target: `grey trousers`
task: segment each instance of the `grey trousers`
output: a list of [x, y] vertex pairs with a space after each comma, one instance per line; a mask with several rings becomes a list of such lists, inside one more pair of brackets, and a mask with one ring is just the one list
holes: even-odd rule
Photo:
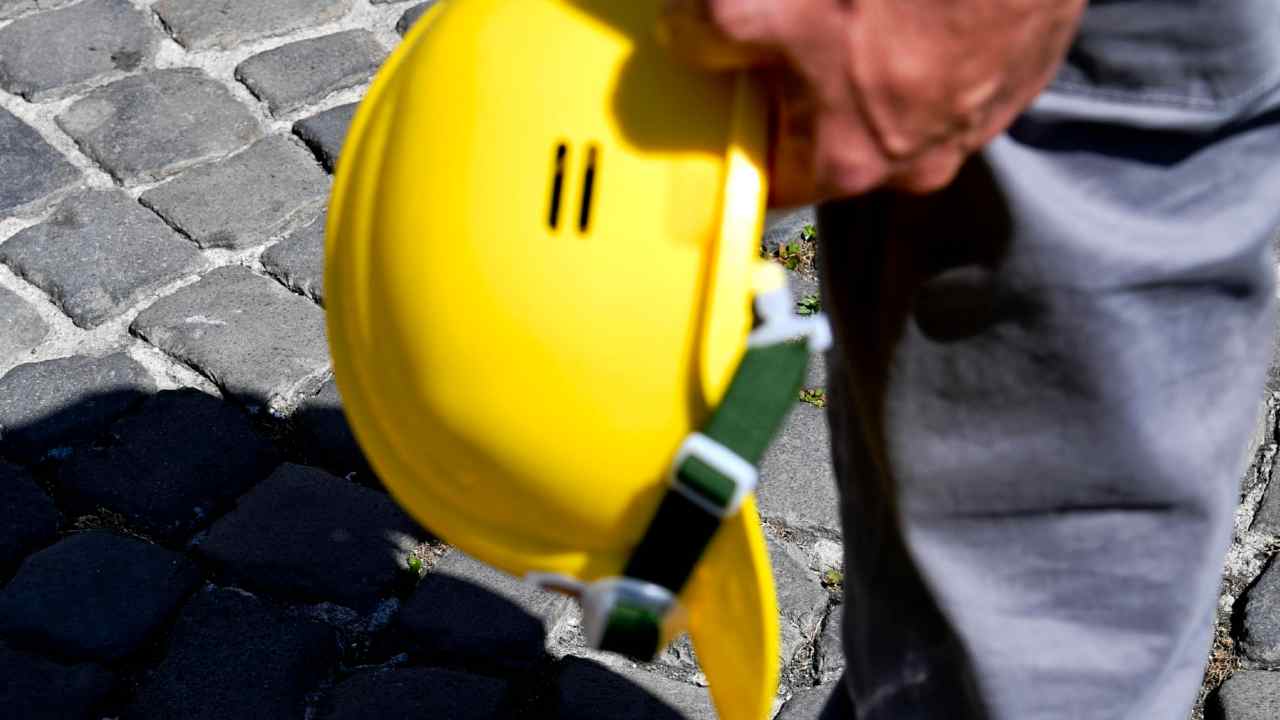
[[1274, 328], [1275, 287], [1271, 243], [1280, 221], [1280, 3], [1274, 0], [1095, 0], [1062, 76], [1015, 126], [969, 163], [949, 190], [924, 198], [883, 193], [826, 205], [818, 212], [824, 303], [833, 320], [838, 344], [829, 361], [829, 408], [844, 523], [846, 693], [836, 693], [824, 716], [865, 720], [931, 718], [1081, 718], [1186, 719], [1201, 683], [1246, 448], [1257, 418]]

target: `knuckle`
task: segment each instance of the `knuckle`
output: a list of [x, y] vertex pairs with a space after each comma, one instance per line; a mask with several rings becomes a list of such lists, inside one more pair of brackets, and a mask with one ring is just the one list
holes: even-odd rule
[[760, 0], [706, 0], [709, 21], [717, 31], [732, 41], [743, 43], [760, 43], [771, 39], [776, 24], [772, 11], [773, 3]]

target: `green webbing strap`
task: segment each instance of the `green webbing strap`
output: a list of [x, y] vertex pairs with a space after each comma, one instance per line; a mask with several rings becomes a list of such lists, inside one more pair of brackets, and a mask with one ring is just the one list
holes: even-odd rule
[[[750, 348], [744, 355], [724, 397], [702, 433], [753, 465], [757, 465], [797, 398], [807, 367], [810, 352], [804, 340]], [[667, 491], [645, 533], [635, 549], [623, 573], [626, 578], [658, 585], [676, 595], [680, 593], [724, 518], [713, 513], [674, 486]], [[657, 649], [661, 619], [640, 609], [620, 605], [610, 614], [600, 647], [641, 660], [650, 660]], [[697, 457], [687, 458], [676, 471], [685, 489], [715, 508], [725, 509], [736, 495], [737, 483]]]

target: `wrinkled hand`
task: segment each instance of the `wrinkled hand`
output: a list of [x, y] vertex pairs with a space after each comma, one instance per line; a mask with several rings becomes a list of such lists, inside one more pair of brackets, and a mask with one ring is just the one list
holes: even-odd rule
[[668, 0], [658, 35], [671, 51], [690, 62], [713, 69], [756, 68], [764, 78], [774, 101], [771, 205], [786, 206], [857, 195], [883, 186], [923, 194], [947, 185], [966, 158], [1006, 128], [1052, 78], [1077, 29], [1086, 0]]

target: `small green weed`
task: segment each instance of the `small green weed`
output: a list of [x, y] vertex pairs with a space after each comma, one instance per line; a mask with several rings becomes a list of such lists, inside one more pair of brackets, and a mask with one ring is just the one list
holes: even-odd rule
[[811, 389], [802, 389], [799, 395], [799, 400], [819, 408], [824, 408], [826, 404], [825, 390], [817, 388]]
[[821, 302], [818, 295], [807, 295], [800, 300], [796, 306], [796, 313], [802, 316], [808, 316], [813, 315], [821, 311]]
[[834, 568], [829, 568], [823, 572], [821, 582], [824, 587], [830, 589], [841, 589], [843, 584], [843, 572]]
[[407, 563], [409, 571], [417, 576], [422, 576], [424, 568], [423, 561], [418, 556], [410, 556]]
[[800, 235], [801, 240], [805, 242], [811, 242], [817, 239], [817, 228], [812, 224], [806, 224], [802, 229]]

